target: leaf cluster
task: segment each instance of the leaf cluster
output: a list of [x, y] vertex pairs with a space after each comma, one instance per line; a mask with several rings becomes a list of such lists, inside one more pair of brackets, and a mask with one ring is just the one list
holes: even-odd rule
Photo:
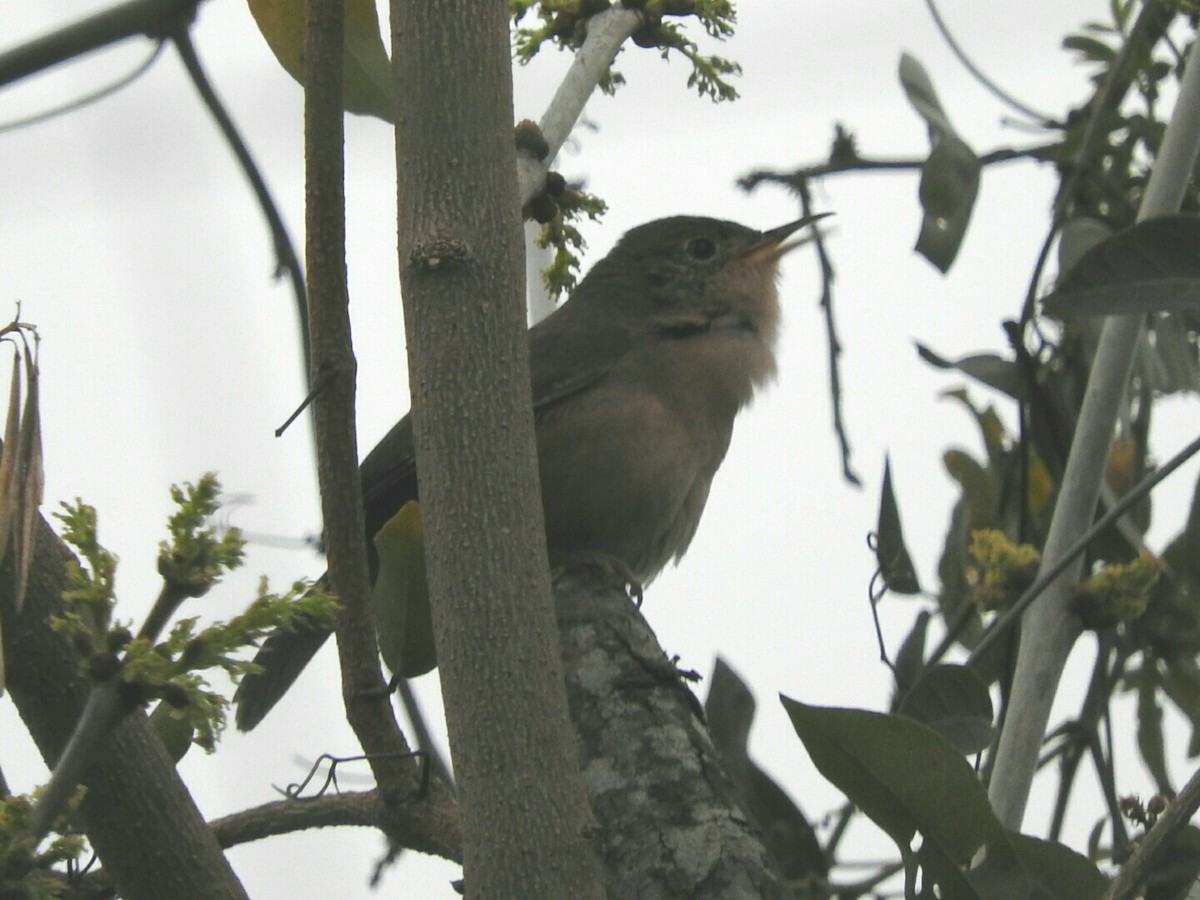
[[545, 286], [552, 297], [558, 297], [573, 290], [577, 283], [580, 266], [578, 254], [585, 249], [586, 243], [576, 225], [584, 216], [595, 222], [608, 208], [602, 199], [575, 186], [565, 186], [554, 199], [553, 212], [542, 224], [535, 243], [541, 248], [554, 247], [554, 257], [542, 273]]
[[[1096, 826], [1088, 854], [1124, 861], [1131, 846], [1118, 794], [1110, 705], [1122, 690], [1137, 695], [1138, 749], [1162, 796], [1175, 794], [1164, 754], [1163, 707], [1173, 705], [1193, 724], [1189, 755], [1200, 755], [1200, 485], [1186, 524], [1157, 559], [1144, 546], [1152, 509], [1144, 480], [1155, 471], [1147, 437], [1158, 398], [1200, 388], [1200, 209], [1195, 172], [1178, 216], [1133, 225], [1166, 128], [1159, 106], [1196, 31], [1196, 4], [1111, 2], [1112, 23], [1089, 24], [1063, 46], [1094, 70], [1092, 98], [1059, 120], [1039, 122], [1051, 140], [1038, 148], [976, 154], [952, 125], [924, 67], [906, 55], [899, 77], [906, 96], [929, 130], [929, 155], [912, 161], [872, 160], [861, 154], [851, 133], [839, 125], [828, 161], [787, 173], [756, 173], [742, 183], [780, 182], [808, 203], [810, 180], [862, 169], [919, 170], [922, 222], [916, 250], [944, 273], [966, 237], [981, 172], [989, 163], [1024, 157], [1057, 167], [1061, 182], [1045, 247], [1019, 315], [1002, 324], [1002, 348], [955, 359], [918, 345], [923, 360], [1001, 398], [996, 405], [983, 405], [964, 388], [946, 392], [972, 416], [983, 453], [950, 447], [942, 463], [959, 488], [937, 570], [936, 607], [919, 609], [896, 658], [893, 715], [785, 704], [817, 767], [897, 842], [909, 897], [937, 888], [941, 896], [1098, 896], [1105, 888], [1096, 867], [1059, 845], [1008, 834], [991, 818], [979, 776], [952, 754], [986, 750], [995, 734], [992, 713], [977, 700], [1010, 671], [1012, 660], [999, 640], [968, 660], [975, 686], [943, 662], [956, 646], [970, 652], [1034, 581], [1099, 338], [1099, 316], [1113, 314], [1150, 316], [1107, 461], [1101, 513], [1126, 497], [1132, 506], [1091, 541], [1072, 605], [1081, 626], [1094, 632], [1098, 650], [1092, 681], [1077, 710], [1048, 737], [1043, 763], [1059, 766], [1058, 792], [1049, 838], [1057, 841], [1081, 762], [1095, 766], [1109, 815]], [[922, 598], [901, 526], [891, 466], [885, 469], [875, 546], [881, 584], [890, 591]], [[1185, 829], [1171, 841], [1171, 872], [1156, 885], [1188, 885], [1200, 866], [1200, 846]], [[1045, 264], [1057, 246], [1059, 278], [1043, 309], [1037, 301], [1051, 279]], [[937, 616], [944, 636], [932, 650], [926, 648], [926, 633]], [[987, 864], [964, 875], [963, 868], [986, 847]], [[822, 257], [829, 283], [834, 270], [828, 254]], [[900, 717], [909, 715], [929, 726], [923, 730]], [[991, 755], [982, 758], [985, 783]], [[833, 303], [828, 282], [823, 306]]]
[[[992, 811], [984, 788], [966, 760], [946, 739], [924, 724], [902, 715], [889, 715], [861, 710], [813, 707], [782, 696], [782, 703], [816, 767], [897, 844], [904, 866], [907, 895], [916, 896], [917, 875], [921, 874], [921, 896], [936, 896], [961, 898], [1038, 897], [1086, 900], [1102, 897], [1108, 882], [1092, 863], [1064, 846], [1004, 830]], [[987, 851], [984, 864], [967, 869], [980, 850]], [[914, 838], [920, 834], [920, 844], [914, 847]]]
[[[673, 52], [682, 55], [692, 67], [687, 84], [715, 102], [737, 99], [738, 93], [727, 78], [740, 74], [742, 68], [737, 63], [715, 54], [704, 54], [674, 18], [695, 17], [711, 38], [722, 40], [732, 35], [737, 15], [730, 0], [642, 0], [624, 4], [642, 11], [644, 21], [631, 38], [640, 47], [661, 50], [662, 59], [669, 59]], [[608, 0], [509, 0], [509, 10], [516, 27], [513, 37], [515, 57], [523, 65], [532, 60], [547, 42], [566, 50], [577, 50], [586, 38], [589, 18], [610, 7]], [[611, 67], [598, 86], [606, 93], [612, 94], [625, 79]], [[526, 16], [536, 9], [537, 25], [520, 25]]]
[[67, 886], [60, 871], [55, 871], [55, 867], [73, 864], [83, 853], [84, 841], [81, 835], [69, 831], [68, 820], [76, 812], [85, 791], [80, 787], [56, 824], [56, 834], [40, 846], [27, 835], [34, 807], [34, 799], [20, 794], [0, 798], [0, 897], [16, 900], [50, 900], [67, 896]]
[[171, 494], [177, 508], [167, 523], [170, 539], [160, 545], [158, 568], [164, 580], [163, 591], [147, 624], [134, 636], [131, 623], [114, 619], [117, 558], [98, 542], [96, 509], [80, 501], [66, 505], [55, 515], [63, 525], [63, 537], [86, 562], [86, 567], [73, 560], [68, 565], [69, 588], [63, 593], [65, 611], [50, 624], [80, 652], [84, 673], [98, 681], [118, 680], [122, 698], [133, 707], [161, 698], [170, 709], [170, 717], [187, 723], [196, 743], [211, 752], [225, 723], [226, 700], [198, 673], [220, 667], [234, 680], [257, 667], [238, 655], [279, 627], [291, 627], [300, 621], [332, 624], [337, 602], [320, 588], [300, 580], [282, 595], [270, 592], [265, 579], [260, 583], [258, 595], [246, 611], [230, 619], [199, 628], [198, 616], [177, 620], [164, 639], [158, 640], [158, 626], [149, 624], [158, 617], [164, 623], [184, 599], [201, 597], [242, 561], [244, 543], [235, 528], [220, 532], [208, 523], [219, 507], [220, 486], [211, 472], [194, 484], [172, 487]]

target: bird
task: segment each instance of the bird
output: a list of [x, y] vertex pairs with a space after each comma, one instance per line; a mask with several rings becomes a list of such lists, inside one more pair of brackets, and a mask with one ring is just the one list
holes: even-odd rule
[[[776, 373], [775, 348], [779, 330], [778, 261], [804, 240], [787, 240], [820, 217], [811, 215], [763, 232], [731, 221], [697, 216], [671, 216], [630, 229], [578, 284], [567, 300], [528, 331], [533, 407], [547, 546], [552, 567], [568, 568], [579, 561], [606, 562], [638, 589], [684, 555], [696, 532], [714, 476], [725, 457], [736, 416]], [[372, 602], [385, 661], [394, 674], [412, 678], [435, 665], [431, 633], [422, 641], [393, 634], [397, 622], [417, 622], [419, 631], [428, 632], [428, 599], [421, 570], [406, 578], [395, 558], [423, 570], [422, 555], [390, 552], [408, 535], [419, 539], [418, 486], [411, 418], [407, 414], [385, 435], [359, 466], [374, 592]], [[262, 669], [244, 676], [234, 696], [238, 729], [251, 730], [277, 702], [331, 632], [318, 626], [302, 626], [276, 632], [265, 640], [254, 660]]]

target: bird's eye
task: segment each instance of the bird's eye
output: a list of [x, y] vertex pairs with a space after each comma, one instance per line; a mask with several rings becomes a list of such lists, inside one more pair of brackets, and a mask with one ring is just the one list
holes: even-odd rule
[[712, 258], [716, 252], [716, 247], [713, 241], [707, 238], [701, 237], [690, 239], [685, 245], [685, 252], [694, 259], [699, 260], [707, 260]]

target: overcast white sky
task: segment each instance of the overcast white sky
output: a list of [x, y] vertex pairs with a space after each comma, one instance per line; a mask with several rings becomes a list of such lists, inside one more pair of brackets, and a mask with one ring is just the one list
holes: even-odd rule
[[[48, 504], [80, 495], [100, 510], [101, 538], [122, 560], [119, 585], [127, 617], [141, 617], [157, 590], [153, 560], [168, 509], [167, 486], [215, 469], [229, 492], [254, 496], [232, 519], [252, 531], [300, 538], [321, 528], [306, 424], [276, 440], [272, 432], [303, 396], [291, 296], [273, 281], [271, 244], [248, 189], [170, 50], [144, 78], [114, 97], [46, 124], [0, 135], [0, 302], [16, 303], [41, 332]], [[912, 348], [916, 339], [949, 356], [1006, 346], [998, 322], [1016, 315], [1045, 225], [1054, 174], [1021, 162], [986, 172], [967, 244], [947, 279], [911, 252], [919, 221], [915, 175], [843, 175], [818, 189], [819, 207], [837, 212], [833, 241], [847, 423], [862, 491], [843, 483], [830, 420], [825, 341], [814, 260], [801, 251], [787, 258], [782, 283], [785, 313], [778, 380], [740, 420], [697, 538], [679, 569], [665, 573], [647, 592], [645, 612], [668, 653], [706, 674], [718, 652], [748, 681], [760, 702], [752, 750], [812, 817], [834, 807], [838, 795], [813, 769], [774, 697], [778, 691], [810, 703], [884, 708], [891, 680], [878, 658], [866, 597], [874, 564], [865, 539], [875, 522], [884, 455], [889, 452], [907, 537], [929, 591], [955, 491], [939, 460], [951, 444], [979, 451], [974, 427], [960, 407], [937, 396], [962, 381], [922, 365]], [[635, 223], [682, 212], [732, 218], [764, 229], [796, 217], [796, 205], [778, 189], [743, 195], [734, 181], [753, 168], [789, 168], [822, 159], [837, 121], [854, 131], [864, 154], [919, 156], [927, 146], [924, 126], [905, 101], [895, 74], [902, 50], [922, 60], [959, 132], [979, 151], [1037, 140], [1002, 123], [1008, 113], [951, 57], [921, 3], [744, 1], [737, 36], [719, 51], [743, 63], [740, 102], [717, 107], [688, 93], [685, 66], [630, 47], [618, 61], [629, 83], [615, 98], [597, 97], [559, 168], [607, 199], [611, 210], [602, 224], [585, 227], [590, 265]], [[347, 135], [351, 294], [359, 357], [359, 446], [364, 454], [408, 406], [394, 246], [393, 153], [390, 130], [377, 121], [350, 118]], [[352, 754], [357, 746], [342, 716], [334, 653], [325, 651], [281, 707], [249, 737], [230, 732], [214, 757], [193, 750], [180, 769], [209, 818], [269, 800], [319, 753]], [[297, 244], [302, 247], [301, 93], [275, 62], [242, 2], [220, 0], [203, 5], [194, 37], [198, 51], [264, 171]], [[957, 0], [944, 13], [977, 64], [1027, 103], [1058, 115], [1087, 94], [1087, 75], [1057, 48], [1062, 34], [1106, 13], [1106, 0]], [[279, 838], [230, 852], [254, 898], [366, 897], [369, 868], [384, 844], [374, 832], [345, 830]], [[0, 122], [60, 103], [129, 70], [150, 48], [136, 41], [0, 92]], [[260, 573], [281, 585], [324, 568], [310, 553], [251, 546], [245, 571], [187, 612], [227, 617], [250, 599]], [[99, 8], [79, 2], [11, 0], [0, 6], [0, 34], [9, 46]], [[15, 790], [28, 790], [44, 777], [9, 701], [0, 699], [0, 763]], [[516, 118], [539, 118], [569, 57], [555, 52], [516, 74]], [[451, 897], [452, 865], [410, 858], [385, 884], [394, 896]], [[880, 609], [892, 649], [906, 631], [918, 600], [888, 598]], [[1128, 740], [1123, 749], [1122, 793], [1152, 793]], [[1161, 458], [1180, 445], [1197, 406], [1177, 403], [1179, 432], [1160, 436]], [[1160, 542], [1182, 522], [1182, 501], [1156, 503]], [[1190, 497], [1194, 468], [1170, 481], [1166, 495]], [[1035, 805], [1025, 828], [1040, 833], [1048, 815]], [[862, 853], [889, 853], [863, 828]], [[437, 716], [435, 676], [419, 683]]]

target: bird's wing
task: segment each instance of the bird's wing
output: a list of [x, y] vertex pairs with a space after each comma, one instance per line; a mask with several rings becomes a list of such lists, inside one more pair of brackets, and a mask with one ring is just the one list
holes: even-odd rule
[[407, 501], [418, 499], [414, 441], [411, 418], [406, 414], [379, 442], [364, 459], [360, 468], [363, 496], [365, 525], [368, 542]]
[[603, 380], [622, 359], [631, 344], [628, 333], [607, 323], [583, 320], [583, 315], [571, 316], [573, 311], [569, 303], [532, 329], [530, 333], [530, 359], [532, 394], [535, 416], [555, 404], [586, 390]]
[[[573, 310], [566, 305], [530, 331], [530, 353], [535, 414], [540, 414], [569, 397], [575, 396], [602, 381], [624, 355], [630, 343], [628, 334], [591, 319], [590, 310], [577, 304]], [[360, 468], [371, 575], [374, 581], [377, 565], [373, 537], [407, 501], [418, 499], [412, 420], [407, 414], [388, 432], [363, 461]], [[278, 631], [269, 636], [254, 659], [264, 670], [244, 676], [235, 694], [237, 726], [243, 731], [254, 727], [282, 697], [330, 634], [328, 630], [303, 627]]]
[[248, 731], [254, 728], [280, 700], [332, 632], [328, 627], [298, 623], [294, 628], [278, 629], [265, 639], [253, 661], [262, 667], [260, 671], [250, 672], [243, 676], [234, 695], [233, 702], [236, 707], [235, 722], [239, 731]]
[[[254, 728], [282, 697], [331, 634], [331, 630], [325, 627], [300, 624], [293, 628], [277, 630], [265, 640], [253, 661], [263, 668], [243, 676], [234, 696], [237, 727], [244, 732]], [[405, 415], [364, 459], [360, 469], [362, 483], [368, 554], [373, 580], [377, 566], [375, 546], [370, 540], [407, 500], [416, 499], [416, 477], [411, 420]]]

